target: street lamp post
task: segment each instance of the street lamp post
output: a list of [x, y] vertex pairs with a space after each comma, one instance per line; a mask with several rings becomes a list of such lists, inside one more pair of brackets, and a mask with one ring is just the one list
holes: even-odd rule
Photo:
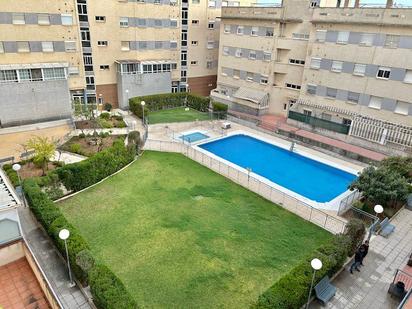
[[25, 199], [23, 189], [21, 182], [21, 178], [20, 177], [19, 172], [21, 168], [21, 165], [17, 163], [15, 164], [13, 164], [12, 168], [16, 173], [18, 177], [19, 184], [21, 192], [21, 196], [23, 201], [23, 205], [26, 207]]
[[141, 101], [142, 111], [142, 120], [144, 126], [145, 124], [144, 109], [145, 103], [146, 105], [145, 101]]
[[379, 219], [378, 215], [384, 212], [383, 206], [382, 206], [378, 204], [374, 206], [374, 210], [376, 217], [376, 219], [371, 226], [369, 230], [368, 241], [371, 239], [372, 235], [375, 231], [376, 226], [379, 221]]
[[69, 230], [65, 229], [61, 229], [59, 233], [59, 238], [63, 240], [65, 245], [66, 256], [67, 262], [68, 271], [69, 275], [70, 285], [72, 287], [76, 284], [74, 284], [71, 272], [70, 262], [68, 253], [67, 240], [69, 238], [70, 234]]
[[311, 261], [311, 266], [313, 269], [313, 273], [310, 290], [309, 291], [308, 300], [306, 305], [306, 309], [310, 308], [309, 307], [310, 299], [312, 291], [315, 278], [316, 271], [321, 269], [322, 267], [322, 263], [319, 259], [315, 258]]

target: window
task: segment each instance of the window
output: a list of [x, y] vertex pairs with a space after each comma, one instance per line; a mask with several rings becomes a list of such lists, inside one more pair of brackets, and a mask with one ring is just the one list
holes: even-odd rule
[[242, 49], [238, 48], [239, 49], [236, 49], [235, 53], [235, 57], [242, 57]]
[[73, 25], [73, 18], [71, 14], [61, 14], [61, 17], [62, 25]]
[[307, 87], [307, 93], [315, 95], [316, 94], [317, 86], [312, 84], [308, 84]]
[[237, 79], [239, 79], [240, 75], [240, 71], [235, 69], [234, 71], [233, 69], [233, 77]]
[[244, 27], [242, 26], [238, 26], [237, 29], [237, 34], [239, 35], [243, 35]]
[[109, 65], [101, 65], [99, 66], [100, 70], [109, 70], [110, 69]]
[[154, 26], [157, 27], [161, 27], [162, 25], [162, 20], [160, 19], [155, 19], [154, 22]]
[[326, 94], [327, 97], [332, 98], [336, 98], [337, 94], [337, 89], [333, 88], [331, 88], [327, 87]]
[[360, 94], [355, 92], [350, 92], [349, 90], [348, 95], [347, 101], [349, 101], [349, 102], [357, 104], [359, 102]]
[[208, 69], [212, 69], [213, 67], [213, 61], [207, 61], [206, 64], [206, 68]]
[[48, 14], [38, 14], [38, 24], [41, 25], [50, 25], [50, 18]]
[[200, 2], [200, 0], [192, 0], [192, 4], [199, 4]]
[[332, 61], [332, 65], [331, 70], [332, 72], [336, 72], [340, 73], [342, 70], [343, 66], [343, 62], [339, 61]]
[[53, 80], [66, 79], [65, 73], [65, 69], [63, 68], [45, 68], [47, 69], [43, 69], [43, 74], [44, 80]]
[[124, 51], [129, 51], [130, 49], [130, 42], [128, 41], [121, 41], [121, 50]]
[[[412, 83], [412, 70], [406, 70], [406, 72], [404, 80], [405, 83]], [[1, 45], [0, 47], [0, 54], [1, 52]]]
[[31, 70], [29, 69], [20, 69], [19, 71], [18, 69], [18, 74], [20, 82], [21, 81], [31, 81]]
[[[138, 42], [138, 48], [141, 49], [146, 49], [147, 47], [147, 42], [145, 41], [142, 41]], [[129, 45], [130, 47], [130, 44]]]
[[325, 42], [326, 38], [327, 31], [325, 30], [316, 30], [316, 41], [319, 42]]
[[138, 26], [141, 27], [145, 27], [146, 25], [146, 20], [144, 19], [140, 19], [139, 17], [138, 22]]
[[268, 77], [267, 76], [263, 76], [263, 74], [260, 78], [260, 83], [265, 85], [268, 84]]
[[222, 7], [227, 7], [228, 5], [228, 1], [222, 1]]
[[361, 35], [360, 42], [359, 44], [361, 45], [368, 46], [372, 46], [374, 40], [375, 34], [369, 33], [362, 33]]
[[45, 52], [52, 52], [54, 51], [53, 42], [41, 42], [42, 46], [42, 51]]
[[246, 80], [249, 81], [253, 82], [254, 78], [254, 73], [250, 72], [247, 72], [246, 75]]
[[190, 65], [191, 64], [192, 65], [196, 65], [199, 63], [196, 61], [191, 61]]
[[97, 44], [99, 46], [108, 46], [108, 41], [98, 41]]
[[129, 25], [129, 21], [128, 17], [120, 17], [120, 27], [128, 27]]
[[409, 109], [411, 105], [412, 104], [406, 103], [408, 102], [397, 101], [397, 103], [394, 112], [398, 114], [404, 115], [408, 115], [409, 113]]
[[263, 60], [266, 61], [271, 61], [271, 53], [265, 52], [263, 54]]
[[208, 29], [214, 29], [215, 27], [215, 21], [209, 21], [208, 24]]
[[347, 118], [343, 118], [342, 123], [343, 125], [350, 126], [352, 122], [352, 120]]
[[299, 40], [309, 40], [309, 34], [301, 33], [292, 33], [292, 39]]
[[252, 50], [249, 52], [249, 59], [254, 60], [256, 60], [256, 51]]
[[304, 65], [305, 63], [305, 61], [304, 60], [294, 59], [289, 59], [289, 64], [300, 65]]
[[400, 37], [399, 35], [386, 35], [385, 42], [384, 46], [388, 48], [397, 48], [399, 43]]
[[224, 25], [224, 33], [230, 33], [231, 27], [230, 25]]
[[304, 108], [303, 113], [305, 116], [309, 116], [309, 118], [312, 114], [312, 111], [310, 110], [305, 109]]
[[253, 36], [257, 36], [258, 35], [259, 27], [252, 27], [251, 30], [251, 35]]
[[274, 33], [273, 28], [266, 28], [265, 35], [267, 37], [273, 37], [274, 35]]
[[155, 41], [155, 49], [162, 49], [163, 45], [163, 42], [161, 41]]
[[192, 20], [192, 24], [195, 25], [199, 24], [199, 20]]
[[350, 32], [346, 31], [339, 31], [338, 34], [337, 39], [337, 43], [342, 44], [347, 44], [348, 42]]
[[18, 80], [17, 75], [17, 71], [15, 70], [2, 70], [4, 71], [0, 71], [0, 82], [17, 82]]
[[178, 21], [175, 19], [171, 19], [170, 22], [170, 26], [176, 28], [178, 25]]
[[172, 49], [176, 49], [177, 47], [177, 42], [175, 41], [170, 41], [170, 48]]
[[207, 49], [213, 49], [214, 47], [214, 41], [208, 41], [207, 44]]
[[97, 22], [105, 22], [106, 21], [106, 17], [104, 16], [95, 16], [96, 23]]
[[369, 107], [375, 109], [381, 109], [382, 102], [382, 98], [381, 97], [371, 96], [370, 99], [368, 106]]
[[299, 85], [288, 83], [285, 84], [286, 88], [297, 90], [301, 89], [301, 86]]
[[12, 23], [17, 25], [21, 24], [25, 24], [25, 17], [24, 13], [13, 13], [12, 18]]
[[23, 42], [19, 41], [21, 42], [17, 42], [17, 51], [20, 52], [30, 52], [29, 42], [28, 44], [28, 42]]
[[0, 42], [0, 53], [4, 53], [4, 49], [3, 42]]
[[72, 52], [76, 51], [76, 42], [74, 41], [67, 41], [63, 42], [65, 43], [65, 51], [68, 52]]
[[191, 45], [193, 46], [197, 46], [198, 45], [198, 41], [191, 41]]
[[71, 75], [79, 75], [79, 67], [77, 66], [70, 66], [68, 69], [68, 74]]
[[321, 62], [321, 58], [312, 57], [311, 59], [311, 63], [310, 68], [315, 69], [320, 69]]
[[208, 3], [208, 7], [215, 7], [216, 5], [216, 1], [212, 0], [209, 0]]
[[225, 56], [229, 55], [229, 47], [223, 47], [223, 55], [227, 55]]
[[362, 64], [356, 64], [355, 63], [354, 68], [353, 74], [359, 76], [364, 76], [365, 74], [366, 69], [366, 65]]
[[380, 79], [389, 79], [391, 71], [391, 69], [389, 68], [380, 67], [378, 70], [376, 77]]

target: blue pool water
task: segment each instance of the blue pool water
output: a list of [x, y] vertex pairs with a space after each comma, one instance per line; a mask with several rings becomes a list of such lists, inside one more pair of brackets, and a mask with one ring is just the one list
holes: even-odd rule
[[209, 138], [210, 137], [202, 133], [198, 132], [193, 132], [193, 133], [181, 135], [179, 138], [184, 140], [185, 141], [190, 142], [188, 143], [196, 142], [203, 139]]
[[212, 153], [243, 168], [251, 168], [253, 172], [279, 185], [311, 200], [324, 203], [330, 201], [342, 193], [347, 190], [348, 186], [357, 176], [317, 161], [286, 150], [246, 135], [239, 134], [207, 143], [198, 146]]

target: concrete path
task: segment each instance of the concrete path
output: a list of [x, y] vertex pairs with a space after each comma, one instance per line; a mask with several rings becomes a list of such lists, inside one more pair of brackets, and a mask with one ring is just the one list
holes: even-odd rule
[[[346, 270], [341, 273], [332, 283], [337, 287], [337, 292], [334, 298], [328, 303], [327, 308], [346, 309], [354, 308], [365, 309], [387, 309], [397, 308], [399, 301], [393, 300], [387, 292], [389, 287], [393, 280], [396, 269], [404, 267], [412, 250], [412, 211], [404, 209], [394, 218], [392, 222], [396, 227], [394, 232], [387, 239], [380, 236], [373, 237], [370, 244], [369, 252], [364, 261], [365, 266], [361, 267], [361, 272], [354, 271], [353, 276]], [[309, 308], [326, 308], [319, 305], [318, 301], [314, 301]]]
[[90, 309], [92, 308], [85, 297], [80, 290], [78, 286], [69, 287], [69, 280], [66, 265], [58, 255], [57, 250], [53, 245], [51, 241], [39, 226], [38, 226], [29, 209], [24, 207], [19, 207], [18, 210], [24, 236], [31, 249], [39, 262], [40, 266], [46, 275], [54, 291], [55, 291], [64, 307], [63, 309]]

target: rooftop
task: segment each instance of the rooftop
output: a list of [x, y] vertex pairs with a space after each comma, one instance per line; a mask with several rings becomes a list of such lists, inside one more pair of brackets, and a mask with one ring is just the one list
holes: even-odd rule
[[1, 169], [0, 170], [0, 210], [1, 210], [18, 206], [20, 202], [14, 192], [11, 185], [8, 181], [5, 175]]

